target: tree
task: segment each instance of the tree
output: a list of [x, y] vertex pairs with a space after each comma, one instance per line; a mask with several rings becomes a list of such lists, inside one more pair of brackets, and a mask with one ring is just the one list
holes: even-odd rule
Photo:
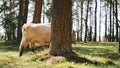
[[88, 11], [89, 7], [89, 0], [88, 0], [87, 5], [86, 17], [85, 22], [85, 40], [83, 41], [87, 42], [87, 36], [88, 26], [87, 21], [88, 23], [88, 15], [89, 9]]
[[25, 0], [24, 9], [24, 18], [23, 22], [26, 23], [27, 21], [28, 12], [29, 0]]
[[97, 35], [97, 0], [95, 0], [95, 5], [96, 3], [95, 8], [95, 18], [94, 16], [95, 20], [95, 29], [94, 27], [95, 31], [94, 37], [93, 41], [96, 41]]
[[27, 22], [27, 20], [28, 8], [29, 0], [20, 0], [19, 3], [19, 13], [18, 17], [17, 30], [17, 42], [18, 44], [21, 40], [22, 34], [21, 28], [23, 24]]
[[110, 6], [110, 17], [109, 15], [110, 19], [110, 24], [109, 29], [110, 27], [109, 37], [108, 41], [112, 42], [111, 41], [112, 37], [111, 39], [112, 35], [112, 32], [111, 34], [112, 30], [111, 28], [112, 24], [112, 19], [111, 15], [112, 11], [112, 0], [110, 0], [110, 4], [109, 2]]
[[52, 14], [51, 18], [52, 16], [51, 25], [51, 40], [49, 54], [55, 56], [65, 56], [72, 53], [72, 49], [71, 45], [72, 45], [71, 39], [72, 23], [72, 0], [52, 0], [52, 5], [51, 16]]
[[33, 19], [33, 23], [41, 23], [41, 18], [42, 6], [42, 1], [44, 0], [35, 0], [35, 7]]
[[112, 12], [113, 16], [112, 14], [113, 19], [112, 23], [113, 21], [112, 26], [112, 41], [113, 43], [115, 39], [114, 38], [114, 21], [115, 23], [114, 19], [114, 15], [115, 17], [114, 12], [115, 11], [114, 7], [115, 3], [114, 5], [114, 0], [112, 3], [112, 8], [113, 14]]
[[101, 0], [100, 1], [100, 11], [99, 18], [100, 16], [99, 21], [99, 42], [101, 42]]
[[92, 32], [93, 24], [93, 12], [92, 8], [93, 10], [92, 3], [91, 1], [90, 6], [90, 24], [89, 29], [90, 27], [89, 31], [90, 29], [88, 36], [89, 34], [89, 41], [92, 41], [92, 34], [93, 30]]
[[5, 40], [6, 42], [10, 42], [15, 41], [16, 38], [15, 37], [16, 22], [15, 13], [16, 15], [15, 10], [13, 10], [15, 7], [15, 0], [13, 0], [7, 1], [3, 0], [3, 4], [1, 5], [0, 6], [1, 19], [2, 18], [1, 24], [5, 30]]
[[80, 30], [81, 28], [80, 37], [80, 41], [82, 41], [82, 37], [83, 27], [82, 21], [83, 23], [83, 7], [84, 1], [82, 0], [81, 3], [81, 25]]
[[119, 1], [115, 0], [115, 12], [116, 24], [116, 40], [118, 43], [118, 9], [117, 8], [118, 2]]
[[118, 46], [118, 52], [120, 52], [120, 25], [119, 27], [119, 43], [118, 41], [119, 45], [118, 43], [119, 48]]
[[108, 31], [107, 23], [107, 19], [108, 13], [107, 15], [108, 8], [107, 10], [108, 6], [108, 2], [105, 2], [105, 36], [104, 34], [106, 43], [108, 39], [107, 33]]

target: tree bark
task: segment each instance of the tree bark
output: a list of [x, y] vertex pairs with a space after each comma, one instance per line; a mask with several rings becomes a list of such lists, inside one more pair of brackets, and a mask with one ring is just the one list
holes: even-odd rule
[[35, 0], [35, 7], [33, 19], [33, 23], [41, 23], [41, 18], [42, 6], [42, 1], [44, 0]]
[[115, 0], [115, 9], [116, 13], [115, 11], [116, 24], [116, 40], [118, 43], [118, 7], [117, 9], [118, 2], [119, 1]]
[[88, 23], [87, 25], [88, 19], [88, 15], [89, 9], [88, 11], [89, 7], [89, 0], [88, 0], [87, 5], [87, 10], [86, 14], [85, 27], [85, 37], [84, 41], [87, 42], [87, 35], [88, 33], [87, 34], [88, 30]]
[[20, 0], [19, 3], [19, 13], [17, 26], [17, 43], [20, 43], [22, 35], [21, 27], [22, 27], [23, 22], [23, 18], [24, 14], [23, 16], [24, 12], [24, 8], [23, 10], [24, 6], [24, 0]]
[[52, 12], [51, 16], [52, 14], [51, 27], [51, 40], [49, 54], [55, 56], [64, 56], [72, 53], [72, 46], [71, 48], [72, 42], [71, 40], [72, 36], [71, 38], [72, 24], [72, 0], [52, 0]]
[[110, 27], [109, 38], [110, 43], [112, 38], [110, 37], [112, 37], [112, 33], [110, 32], [112, 32], [111, 28], [112, 24], [112, 19], [111, 15], [112, 9], [112, 0], [110, 2], [110, 25], [109, 29]]
[[[107, 33], [108, 29], [107, 28], [107, 13], [108, 9], [107, 11], [108, 6], [106, 6], [105, 9], [105, 39], [106, 43], [108, 39]], [[106, 4], [108, 4], [107, 2]]]
[[115, 15], [114, 14], [115, 9], [114, 11], [114, 0], [112, 3], [113, 8], [112, 12], [113, 11], [112, 15], [113, 13], [113, 19], [112, 23], [113, 21], [112, 30], [112, 41], [113, 43], [115, 39], [114, 38], [114, 21], [115, 23], [114, 18]]
[[81, 28], [80, 37], [80, 41], [82, 41], [82, 36], [83, 28], [82, 30], [83, 27], [83, 23], [82, 25], [83, 19], [82, 21], [83, 17], [82, 19], [83, 15], [83, 5], [84, 1], [82, 2], [81, 3], [81, 26], [80, 30]]
[[101, 42], [101, 0], [100, 1], [100, 12], [99, 16], [100, 14], [99, 18], [100, 16], [99, 21], [99, 42]]
[[[23, 23], [26, 23], [27, 22], [28, 12], [29, 0], [25, 0], [24, 11], [24, 18]], [[22, 23], [22, 25], [23, 25], [23, 24]]]
[[93, 41], [96, 41], [97, 37], [97, 0], [95, 0], [95, 5], [96, 3], [95, 8], [95, 18], [94, 16], [95, 20], [95, 29], [94, 27], [95, 31], [94, 37]]

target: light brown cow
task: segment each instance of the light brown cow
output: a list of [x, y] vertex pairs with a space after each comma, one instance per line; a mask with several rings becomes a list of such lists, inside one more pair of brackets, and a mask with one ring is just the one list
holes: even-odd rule
[[[35, 54], [34, 50], [36, 46], [35, 47], [35, 43], [37, 43], [41, 45], [46, 45], [50, 43], [50, 38], [51, 34], [50, 36], [51, 32], [51, 24], [39, 24], [27, 23], [29, 24], [24, 24], [22, 28], [22, 39], [19, 47], [20, 51], [19, 57], [20, 56], [22, 56], [23, 51], [28, 45], [29, 43], [29, 47]], [[74, 29], [72, 32], [72, 43], [76, 43], [76, 37]]]

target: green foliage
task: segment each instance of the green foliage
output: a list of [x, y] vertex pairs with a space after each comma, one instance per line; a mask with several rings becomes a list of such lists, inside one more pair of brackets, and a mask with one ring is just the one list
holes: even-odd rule
[[[79, 43], [75, 44], [77, 45], [73, 45], [73, 50], [79, 54], [80, 55], [89, 59], [101, 62], [101, 63], [98, 64], [92, 63], [87, 62], [89, 61], [77, 63], [73, 61], [69, 62], [70, 61], [66, 61], [54, 64], [51, 64], [46, 61], [41, 60], [47, 57], [43, 56], [40, 56], [39, 59], [35, 59], [35, 62], [34, 59], [35, 55], [29, 50], [25, 50], [24, 55], [22, 57], [18, 57], [19, 53], [18, 46], [17, 44], [12, 44], [1, 42], [0, 43], [0, 68], [120, 68], [120, 53], [118, 53], [118, 43], [110, 42], [106, 43], [106, 42], [101, 43], [95, 42], [81, 43], [83, 42]], [[36, 52], [37, 54], [43, 50], [43, 47], [41, 51], [41, 48], [37, 48]]]
[[6, 37], [8, 38], [8, 41], [12, 39], [11, 36], [12, 35], [14, 35], [16, 27], [16, 20], [15, 13], [16, 15], [15, 10], [14, 12], [10, 6], [8, 6], [8, 2], [3, 2], [3, 3], [0, 8], [1, 18], [2, 16], [2, 20], [1, 23], [2, 21], [1, 27], [2, 25], [5, 30]]

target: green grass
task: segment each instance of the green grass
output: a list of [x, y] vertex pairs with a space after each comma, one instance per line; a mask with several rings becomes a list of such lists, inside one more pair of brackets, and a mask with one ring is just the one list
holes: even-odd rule
[[[19, 51], [18, 49], [19, 45], [6, 43], [2, 42], [0, 42], [0, 68], [120, 68], [120, 53], [118, 53], [118, 43], [114, 42], [107, 42], [109, 43], [103, 42], [102, 43], [96, 42], [91, 42], [85, 43], [81, 42], [76, 44], [77, 45], [73, 45], [73, 50], [78, 53], [78, 54], [83, 56], [90, 60], [100, 61], [99, 62], [99, 64], [90, 63], [86, 61], [87, 62], [77, 62], [77, 63], [73, 61], [69, 62], [71, 61], [64, 61], [59, 63], [53, 64], [48, 63], [47, 61], [43, 61], [39, 59], [35, 60], [32, 60], [33, 56], [34, 57], [36, 56], [28, 49], [24, 50], [26, 51], [24, 52], [22, 57], [19, 57]], [[37, 48], [36, 52], [38, 53], [44, 50], [44, 48], [39, 48], [41, 47]]]

